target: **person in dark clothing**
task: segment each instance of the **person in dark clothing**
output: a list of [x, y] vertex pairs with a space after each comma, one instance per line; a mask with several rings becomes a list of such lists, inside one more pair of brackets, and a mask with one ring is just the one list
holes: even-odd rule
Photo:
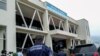
[[2, 50], [1, 52], [1, 56], [6, 56], [6, 50]]
[[29, 49], [27, 55], [28, 56], [50, 56], [50, 51], [51, 51], [49, 47], [48, 47], [42, 43], [43, 41], [43, 40], [42, 36], [37, 36], [35, 40], [35, 44], [30, 48]]

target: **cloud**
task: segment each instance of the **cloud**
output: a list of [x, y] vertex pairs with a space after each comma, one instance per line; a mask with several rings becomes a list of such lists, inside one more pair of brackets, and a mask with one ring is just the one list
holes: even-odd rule
[[100, 36], [92, 36], [91, 39], [94, 44], [97, 44], [95, 45], [99, 47], [100, 45]]

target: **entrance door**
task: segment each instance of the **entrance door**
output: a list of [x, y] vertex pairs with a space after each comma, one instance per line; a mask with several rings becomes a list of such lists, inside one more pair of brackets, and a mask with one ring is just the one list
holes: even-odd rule
[[52, 43], [53, 41], [53, 48], [54, 52], [57, 52], [61, 49], [67, 48], [66, 41], [65, 39], [55, 38], [54, 37]]

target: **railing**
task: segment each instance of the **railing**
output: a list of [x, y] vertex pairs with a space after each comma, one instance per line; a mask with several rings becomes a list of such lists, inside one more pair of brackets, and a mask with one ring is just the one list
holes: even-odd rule
[[[32, 26], [31, 29], [32, 29], [43, 30], [41, 29], [43, 28], [39, 27]], [[25, 25], [23, 24], [21, 25], [15, 25], [18, 26], [25, 27]]]

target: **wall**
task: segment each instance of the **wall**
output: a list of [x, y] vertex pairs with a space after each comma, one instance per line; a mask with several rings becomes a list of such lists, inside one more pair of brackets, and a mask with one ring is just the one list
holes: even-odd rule
[[90, 38], [90, 33], [89, 28], [88, 21], [84, 19], [79, 20], [77, 21], [79, 25], [78, 30], [78, 34], [80, 39], [85, 40]]
[[[0, 9], [0, 25], [6, 26], [6, 30], [7, 42], [7, 46], [6, 44], [7, 51], [14, 51], [15, 53], [16, 49], [16, 37], [15, 39], [16, 34], [15, 36], [16, 32], [15, 19], [15, 0], [7, 0], [7, 10], [4, 10]], [[10, 47], [10, 48], [9, 49], [9, 47]]]

